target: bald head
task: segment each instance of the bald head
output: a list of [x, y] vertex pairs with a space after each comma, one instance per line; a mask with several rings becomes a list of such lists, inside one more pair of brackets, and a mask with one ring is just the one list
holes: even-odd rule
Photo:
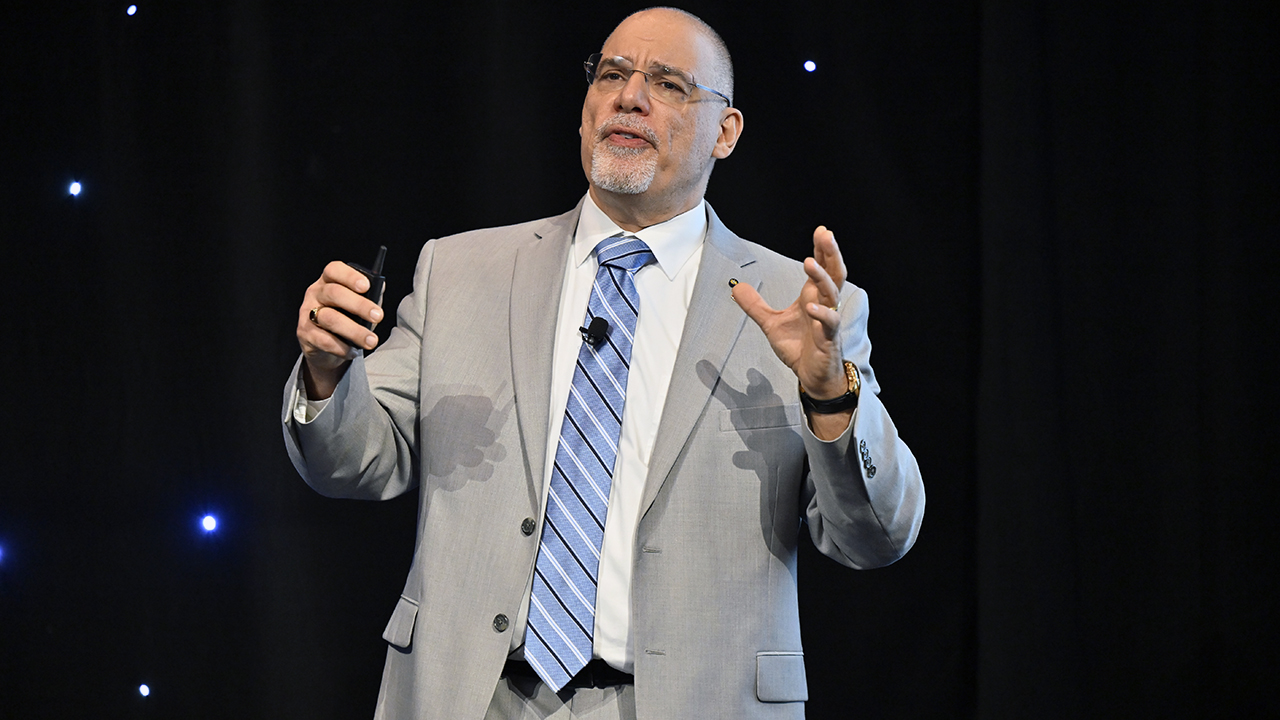
[[634, 12], [622, 21], [618, 27], [622, 27], [628, 21], [646, 14], [670, 14], [687, 24], [708, 42], [710, 53], [705, 67], [692, 69], [698, 82], [721, 92], [730, 98], [734, 98], [734, 77], [732, 61], [727, 46], [721, 37], [711, 26], [695, 15], [679, 8], [660, 6], [656, 6]]

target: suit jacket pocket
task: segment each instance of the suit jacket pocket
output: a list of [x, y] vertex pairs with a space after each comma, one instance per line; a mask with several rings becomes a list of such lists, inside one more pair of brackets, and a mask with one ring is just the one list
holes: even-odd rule
[[384, 640], [392, 645], [402, 649], [408, 649], [411, 642], [416, 615], [418, 611], [418, 603], [402, 594], [382, 636]]
[[805, 702], [808, 698], [803, 652], [757, 652], [756, 695], [761, 702]]
[[773, 428], [784, 428], [799, 425], [802, 417], [801, 406], [797, 403], [791, 404], [733, 408], [722, 411], [720, 419], [720, 431], [737, 431]]

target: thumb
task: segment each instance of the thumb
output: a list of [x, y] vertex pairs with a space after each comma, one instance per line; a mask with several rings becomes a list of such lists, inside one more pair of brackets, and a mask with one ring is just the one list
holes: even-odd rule
[[763, 328], [768, 319], [775, 312], [753, 287], [744, 283], [737, 283], [732, 289], [731, 293], [734, 300], [739, 306], [755, 323]]

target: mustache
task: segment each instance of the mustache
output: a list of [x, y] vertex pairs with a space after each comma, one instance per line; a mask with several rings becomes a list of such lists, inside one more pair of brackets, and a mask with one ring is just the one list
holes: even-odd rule
[[607, 128], [621, 127], [639, 136], [643, 137], [656, 148], [658, 144], [658, 139], [656, 133], [646, 125], [631, 115], [625, 114], [616, 114], [599, 125], [596, 129], [596, 142], [602, 142], [607, 135]]

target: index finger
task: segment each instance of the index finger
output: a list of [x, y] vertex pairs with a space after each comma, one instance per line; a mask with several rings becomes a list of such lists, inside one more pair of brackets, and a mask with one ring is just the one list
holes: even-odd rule
[[814, 232], [814, 259], [824, 269], [834, 282], [839, 294], [839, 289], [846, 280], [847, 273], [839, 247], [832, 232], [824, 226], [818, 226]]
[[362, 273], [342, 261], [333, 261], [327, 264], [322, 274], [322, 279], [326, 282], [342, 285], [352, 290], [358, 294], [362, 294], [370, 289], [369, 279]]

